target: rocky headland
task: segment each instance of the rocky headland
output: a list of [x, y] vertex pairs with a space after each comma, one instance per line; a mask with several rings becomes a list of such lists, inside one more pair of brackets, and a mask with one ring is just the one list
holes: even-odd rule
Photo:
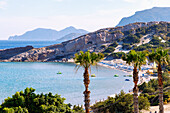
[[126, 35], [124, 32], [128, 31], [132, 31], [133, 34], [135, 34], [135, 30], [139, 28], [148, 27], [149, 27], [156, 24], [163, 23], [168, 23], [166, 22], [138, 22], [136, 23], [130, 24], [123, 26], [110, 28], [106, 28], [95, 31], [79, 37], [75, 39], [63, 42], [62, 43], [49, 46], [41, 48], [35, 48], [29, 47], [21, 48], [21, 50], [19, 50], [19, 48], [3, 50], [0, 51], [0, 59], [1, 61], [16, 62], [41, 62], [54, 61], [59, 60], [72, 58], [76, 52], [79, 52], [80, 50], [85, 51], [90, 50], [88, 51], [95, 52], [101, 52], [104, 50], [100, 47], [103, 45], [105, 45], [107, 46], [115, 41], [119, 41], [118, 40], [123, 38], [127, 36]]

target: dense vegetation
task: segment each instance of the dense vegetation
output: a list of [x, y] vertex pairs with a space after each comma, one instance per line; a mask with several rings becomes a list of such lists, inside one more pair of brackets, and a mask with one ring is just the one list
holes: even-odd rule
[[114, 42], [113, 43], [108, 46], [110, 47], [117, 47], [118, 45], [118, 43], [116, 41]]
[[128, 43], [123, 43], [122, 45], [122, 49], [126, 50], [130, 50], [131, 49], [131, 45]]
[[154, 35], [152, 39], [149, 43], [138, 46], [139, 47], [134, 47], [133, 49], [137, 51], [149, 50], [154, 49], [160, 47], [166, 48], [169, 47], [170, 43], [169, 41], [164, 42], [160, 42], [163, 40], [158, 37], [159, 36]]
[[112, 59], [121, 59], [122, 56], [126, 54], [123, 52], [116, 52], [111, 54], [107, 57], [112, 57]]
[[140, 42], [140, 38], [133, 34], [130, 34], [122, 40], [124, 41], [122, 42], [127, 43], [134, 44], [135, 43], [139, 43]]
[[114, 52], [115, 48], [111, 46], [106, 49], [105, 50], [103, 53], [110, 53]]
[[[170, 23], [159, 22], [161, 23], [157, 24], [156, 24], [149, 27], [142, 27], [137, 29], [126, 31], [123, 32], [123, 33], [125, 37], [121, 40], [125, 43], [129, 43], [127, 44], [133, 45], [135, 43], [139, 43], [141, 37], [148, 34], [155, 34], [152, 37], [154, 38], [148, 43], [150, 44], [145, 44], [138, 47], [133, 48], [140, 51], [152, 48], [156, 48], [161, 46], [162, 47], [169, 47], [170, 43]], [[163, 39], [163, 40], [167, 41], [165, 43], [160, 41]], [[163, 38], [161, 39], [159, 37]]]
[[[91, 107], [94, 112], [99, 113], [132, 113], [133, 111], [133, 95], [129, 94], [125, 94], [122, 90], [120, 93], [121, 94], [116, 95], [115, 98], [111, 97], [108, 97], [108, 99], [104, 101], [100, 102], [98, 102]], [[139, 108], [140, 110], [144, 109], [148, 110], [148, 109], [150, 105], [149, 101], [147, 100], [149, 99], [143, 96], [139, 96]]]
[[[139, 85], [139, 89], [142, 93], [141, 95], [145, 97], [147, 97], [150, 102], [151, 105], [158, 105], [159, 101], [158, 100], [158, 81], [157, 79], [153, 79], [151, 80], [147, 83], [144, 82], [143, 84]], [[164, 95], [163, 93], [164, 99], [164, 103], [167, 104], [165, 103], [170, 102], [170, 74], [167, 73], [169, 72], [165, 72], [164, 74], [163, 72], [163, 81]]]
[[52, 95], [52, 93], [44, 94], [35, 94], [35, 89], [31, 88], [26, 88], [25, 90], [20, 92], [16, 92], [12, 97], [8, 97], [6, 100], [5, 98], [5, 102], [1, 104], [0, 108], [0, 112], [5, 113], [39, 113], [52, 113], [56, 112], [65, 113], [71, 113], [72, 111], [70, 107], [71, 107], [71, 104], [65, 104], [64, 102], [65, 98], [61, 98], [60, 95]]
[[116, 41], [114, 42], [107, 47], [104, 45], [103, 45], [99, 48], [103, 48], [106, 49], [102, 52], [107, 56], [108, 54], [106, 53], [110, 53], [114, 52], [115, 48], [119, 45], [118, 44]]
[[[141, 27], [136, 29], [132, 29], [127, 31], [122, 32], [118, 30], [118, 31], [109, 32], [110, 34], [119, 33], [123, 35], [123, 38], [121, 38], [117, 40], [118, 42], [123, 41], [122, 48], [122, 49], [126, 50], [130, 50], [133, 49], [137, 51], [150, 50], [153, 48], [154, 49], [159, 47], [168, 48], [170, 47], [170, 23], [165, 22], [161, 22], [158, 24], [152, 25], [148, 27]], [[136, 46], [136, 44], [140, 42], [140, 40], [143, 36], [147, 36], [148, 34], [148, 37], [152, 37], [151, 41], [149, 43], [140, 45], [141, 46]], [[114, 46], [108, 48], [106, 47], [105, 46], [105, 51], [103, 53], [107, 56], [109, 52], [110, 53], [114, 52]]]

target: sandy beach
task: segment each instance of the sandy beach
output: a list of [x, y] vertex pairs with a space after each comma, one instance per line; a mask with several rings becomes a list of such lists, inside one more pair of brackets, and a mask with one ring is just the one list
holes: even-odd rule
[[[128, 74], [126, 75], [133, 75], [133, 67], [128, 65], [127, 63], [126, 65], [126, 62], [120, 59], [116, 59], [114, 60], [109, 60], [111, 61], [103, 60], [102, 62], [98, 63], [99, 66], [103, 66], [109, 68], [117, 70], [120, 70], [126, 73]], [[152, 68], [153, 67], [149, 65], [143, 65], [145, 66], [141, 66], [145, 68], [145, 70], [143, 70], [139, 71], [139, 80], [138, 84], [142, 84], [143, 82], [147, 82], [151, 80], [152, 79], [157, 79], [157, 77], [148, 76], [144, 76], [142, 75], [146, 74], [148, 69]], [[156, 110], [157, 112], [158, 113], [159, 109], [159, 106], [151, 106], [149, 110], [148, 111], [146, 110], [142, 110], [142, 113], [151, 113], [149, 112], [155, 113]], [[165, 105], [164, 104], [165, 113], [170, 113], [170, 103], [169, 103]], [[115, 94], [111, 94], [113, 95], [108, 95], [111, 97], [115, 97]], [[132, 90], [130, 89], [131, 92], [128, 93], [133, 94]], [[69, 61], [72, 62], [73, 62], [73, 60]], [[128, 68], [129, 66], [131, 68]], [[125, 68], [126, 66], [127, 68]]]
[[[123, 71], [124, 72], [128, 74], [126, 75], [133, 75], [133, 66], [128, 66], [130, 65], [126, 64], [126, 62], [121, 59], [115, 59], [113, 60], [108, 61], [106, 60], [101, 61], [103, 62], [98, 63], [98, 65], [103, 66], [105, 67], [114, 69]], [[151, 68], [153, 67], [149, 65], [145, 65], [141, 67], [144, 69], [140, 71], [139, 72], [139, 80], [138, 84], [142, 84], [143, 82], [147, 82], [151, 80], [151, 79], [155, 79], [155, 77], [146, 76], [142, 76], [145, 75], [150, 68]]]
[[[133, 71], [128, 70], [127, 72], [127, 69], [122, 69], [117, 67], [116, 68], [114, 64], [118, 65], [121, 64], [123, 66], [128, 66], [123, 60], [119, 59], [114, 59], [116, 60], [108, 61], [103, 60], [101, 64], [101, 62], [99, 63], [98, 64], [98, 65], [103, 66], [109, 68], [120, 70], [126, 72], [127, 74], [131, 74], [132, 76], [133, 72]], [[147, 82], [152, 79], [157, 79], [157, 77], [153, 77], [151, 76], [147, 77], [141, 76], [147, 72], [147, 70], [142, 70], [144, 71], [140, 71], [139, 74], [139, 79], [140, 77], [138, 84], [142, 84], [143, 82]], [[157, 112], [158, 113], [159, 111], [159, 106], [151, 106], [149, 110], [148, 111], [146, 110], [142, 110], [142, 113], [155, 113], [156, 110]], [[165, 105], [164, 104], [164, 109], [165, 111], [163, 112], [167, 113], [170, 113], [170, 103], [169, 103]], [[110, 97], [114, 97], [116, 95], [114, 94], [112, 95], [110, 95]], [[148, 66], [148, 68], [153, 68], [150, 66]], [[133, 92], [129, 92], [132, 94], [133, 94]], [[143, 66], [145, 67], [148, 65]]]

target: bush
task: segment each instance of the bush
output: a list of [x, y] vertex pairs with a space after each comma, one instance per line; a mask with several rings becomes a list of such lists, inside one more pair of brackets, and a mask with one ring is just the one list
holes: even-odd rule
[[108, 46], [111, 47], [109, 46], [113, 47], [117, 47], [118, 45], [118, 43], [116, 42], [114, 42], [110, 45]]
[[100, 47], [101, 49], [105, 49], [106, 47], [106, 45], [101, 45]]
[[103, 53], [110, 53], [114, 52], [115, 48], [111, 46], [106, 49], [105, 50]]
[[29, 113], [27, 112], [34, 113], [54, 112], [67, 113], [71, 113], [72, 111], [70, 107], [72, 106], [69, 104], [64, 104], [64, 102], [65, 98], [61, 98], [60, 95], [52, 95], [52, 93], [46, 94], [36, 94], [34, 93], [35, 89], [31, 88], [26, 88], [24, 92], [23, 91], [19, 92], [17, 92], [11, 97], [13, 98], [9, 97], [6, 100], [5, 98], [5, 102], [1, 104], [0, 112], [15, 113]]
[[130, 44], [126, 43], [123, 43], [122, 45], [122, 49], [126, 50], [130, 50], [131, 48]]
[[142, 44], [144, 45], [137, 46], [133, 48], [134, 50], [138, 51], [151, 50], [152, 47], [154, 47], [150, 44], [148, 43], [146, 44]]
[[78, 104], [78, 106], [74, 105], [73, 107], [73, 111], [77, 113], [84, 113], [83, 106], [79, 106]]
[[155, 92], [156, 91], [152, 88], [145, 88], [142, 93], [150, 93], [150, 94]]
[[[139, 85], [139, 91], [142, 91], [142, 94], [141, 95], [145, 97], [147, 97], [150, 102], [151, 105], [158, 105], [159, 101], [158, 100], [159, 95], [157, 94], [159, 94], [158, 87], [158, 80], [154, 79], [151, 80], [147, 83], [144, 82], [143, 84]], [[164, 72], [162, 76], [163, 78], [163, 85], [164, 91], [163, 95], [164, 99], [164, 102], [170, 98], [170, 90], [168, 88], [170, 85], [170, 78], [168, 72]], [[167, 102], [169, 102], [168, 100]]]
[[[108, 99], [102, 102], [98, 102], [91, 107], [93, 111], [94, 109], [95, 111], [100, 113], [102, 112], [106, 113], [104, 112], [111, 113], [132, 113], [133, 111], [133, 95], [127, 94], [126, 94], [122, 91], [121, 90], [120, 94], [116, 95], [115, 98], [109, 97], [108, 98]], [[148, 110], [149, 106], [150, 106], [149, 102], [147, 98], [143, 96], [139, 96], [139, 108], [140, 110], [144, 109]]]
[[138, 97], [139, 105], [139, 110], [146, 109], [144, 110], [148, 110], [150, 105], [150, 103], [147, 97], [141, 96]]
[[158, 38], [160, 37], [155, 37], [157, 36], [153, 37], [152, 39], [149, 43], [153, 45], [159, 45], [161, 43], [161, 39]]
[[121, 59], [122, 56], [126, 54], [123, 52], [115, 52], [117, 53], [113, 53], [108, 56], [108, 57], [112, 57], [114, 59]]
[[108, 53], [103, 53], [105, 58], [106, 57], [110, 54]]
[[139, 43], [140, 42], [140, 38], [135, 35], [131, 34], [130, 34], [122, 40], [124, 41], [122, 42], [127, 43], [134, 44], [135, 43]]

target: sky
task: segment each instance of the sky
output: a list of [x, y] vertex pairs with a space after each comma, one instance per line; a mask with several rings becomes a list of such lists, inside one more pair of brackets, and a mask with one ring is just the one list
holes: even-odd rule
[[145, 9], [149, 9], [153, 7], [170, 7], [170, 0], [0, 0], [0, 40], [8, 40], [9, 36], [20, 35], [28, 31], [38, 28], [48, 28], [58, 30], [60, 30], [70, 26], [73, 26], [80, 29], [84, 29], [91, 32], [103, 28], [112, 27], [116, 26], [123, 17], [127, 17], [133, 15], [137, 11], [143, 10]]

